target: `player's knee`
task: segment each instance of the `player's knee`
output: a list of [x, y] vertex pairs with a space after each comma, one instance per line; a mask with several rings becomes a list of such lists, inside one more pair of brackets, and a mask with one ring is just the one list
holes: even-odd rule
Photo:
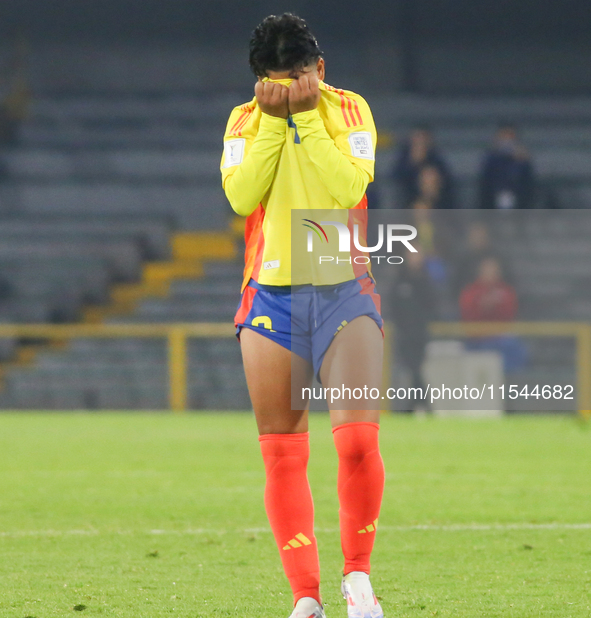
[[257, 424], [259, 435], [282, 434], [292, 434], [303, 433], [307, 431], [307, 427], [304, 421], [301, 417], [297, 418], [272, 418], [279, 415], [270, 415], [257, 419]]
[[378, 428], [377, 424], [359, 423], [349, 423], [337, 426], [333, 430], [335, 446], [340, 459], [346, 459], [353, 463], [361, 463], [368, 455], [379, 451], [378, 440]]

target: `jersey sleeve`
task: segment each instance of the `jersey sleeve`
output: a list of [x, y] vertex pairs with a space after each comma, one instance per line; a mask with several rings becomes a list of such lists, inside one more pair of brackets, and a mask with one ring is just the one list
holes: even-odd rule
[[263, 114], [254, 101], [248, 104], [235, 108], [230, 116], [224, 137], [224, 148], [221, 161], [222, 186], [234, 211], [241, 216], [248, 216], [255, 210], [271, 186], [277, 164], [286, 136], [286, 120]]
[[340, 151], [357, 167], [364, 170], [369, 176], [369, 182], [374, 181], [375, 153], [377, 138], [377, 133], [371, 110], [365, 99], [358, 95], [351, 95], [348, 97], [344, 97], [341, 105], [342, 121], [336, 124], [333, 138]]
[[369, 105], [360, 97], [353, 95], [346, 98], [343, 94], [340, 112], [336, 112], [327, 125], [317, 109], [298, 113], [293, 116], [303, 145], [310, 159], [317, 169], [321, 179], [331, 194], [343, 208], [354, 208], [362, 199], [368, 185], [374, 178], [376, 131]]

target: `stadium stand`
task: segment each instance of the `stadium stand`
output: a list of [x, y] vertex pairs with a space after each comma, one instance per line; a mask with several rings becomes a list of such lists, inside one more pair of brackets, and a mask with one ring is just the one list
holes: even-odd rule
[[[228, 103], [220, 111], [214, 137], [210, 122], [194, 112], [201, 98], [149, 97], [59, 96], [38, 98], [26, 123], [21, 128], [19, 145], [1, 152], [3, 176], [0, 186], [0, 273], [10, 288], [10, 298], [0, 302], [0, 319], [6, 322], [133, 321], [208, 320], [231, 319], [232, 310], [220, 311], [213, 296], [208, 303], [199, 302], [208, 286], [207, 280], [176, 280], [177, 276], [202, 274], [202, 256], [235, 256], [232, 237], [227, 232], [229, 209], [219, 188], [219, 142]], [[4, 408], [132, 408], [161, 409], [167, 406], [167, 381], [165, 341], [127, 340], [74, 340], [69, 346], [2, 340], [3, 388], [0, 397]], [[240, 354], [234, 341], [190, 345], [190, 357], [195, 383], [191, 385], [191, 405], [200, 407], [206, 402], [204, 372], [212, 367], [207, 350], [220, 358], [220, 349], [230, 343], [223, 380], [211, 374], [208, 384], [228, 382], [228, 361], [235, 373]], [[137, 300], [149, 292], [158, 295], [170, 293], [171, 300], [164, 308], [160, 299], [154, 296], [140, 303], [134, 316], [130, 314]], [[244, 407], [244, 392], [240, 403], [219, 388], [229, 407]], [[231, 308], [235, 305], [240, 281], [232, 283]], [[229, 269], [232, 276], [238, 272], [235, 265]]]
[[[0, 302], [1, 322], [46, 322], [97, 321], [144, 323], [210, 321], [231, 321], [238, 300], [241, 272], [239, 241], [231, 229], [231, 213], [219, 185], [220, 140], [230, 108], [249, 94], [188, 94], [165, 88], [161, 93], [104, 92], [41, 94], [32, 102], [30, 115], [21, 128], [19, 144], [1, 152], [0, 209], [0, 276], [8, 282], [9, 297]], [[477, 167], [499, 119], [509, 118], [520, 127], [544, 186], [541, 206], [550, 194], [562, 208], [588, 208], [591, 204], [591, 106], [588, 100], [430, 98], [400, 95], [368, 97], [380, 131], [393, 134], [392, 144], [416, 122], [430, 122], [458, 180], [461, 206], [473, 207]], [[161, 409], [167, 406], [166, 342], [154, 340], [79, 340], [66, 344], [3, 340], [0, 347], [3, 387], [0, 393], [1, 408], [86, 409]], [[591, 296], [586, 264], [574, 265], [573, 255], [590, 257], [586, 240], [591, 230], [567, 217], [561, 234], [570, 242], [545, 242], [543, 223], [528, 233], [528, 243], [511, 256], [522, 298], [522, 315], [575, 320], [591, 319]], [[189, 404], [190, 408], [243, 409], [249, 406], [238, 347], [233, 339], [193, 340], [189, 346]], [[573, 372], [572, 343], [561, 341], [550, 352], [547, 342], [535, 342], [537, 363], [532, 372], [562, 372], [566, 381]], [[377, 185], [388, 208], [388, 186], [393, 151], [390, 145], [378, 157]], [[571, 294], [577, 288], [573, 303], [560, 303], [560, 294]]]

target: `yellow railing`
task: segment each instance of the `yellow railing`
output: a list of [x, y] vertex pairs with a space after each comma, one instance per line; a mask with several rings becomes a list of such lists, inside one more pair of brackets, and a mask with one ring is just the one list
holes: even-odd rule
[[571, 337], [575, 339], [576, 347], [576, 382], [577, 406], [580, 414], [585, 418], [591, 418], [591, 324], [583, 322], [534, 322], [491, 322], [487, 323], [481, 322], [468, 323], [460, 322], [435, 322], [430, 325], [431, 335], [438, 337], [486, 337], [494, 335], [510, 334], [525, 337], [529, 336], [542, 337]]
[[0, 324], [0, 338], [24, 338], [60, 340], [79, 338], [166, 338], [168, 346], [169, 400], [170, 409], [179, 413], [187, 410], [187, 338], [209, 338], [230, 337], [234, 335], [235, 329], [231, 323], [174, 323], [172, 324], [73, 324], [55, 325], [51, 324], [21, 325], [12, 325]]
[[[61, 340], [80, 338], [166, 338], [168, 346], [169, 404], [171, 411], [180, 412], [187, 410], [187, 339], [192, 338], [226, 338], [234, 336], [235, 330], [231, 323], [174, 323], [170, 324], [76, 324], [52, 325], [48, 324], [28, 325], [14, 325], [0, 324], [0, 338], [23, 338]], [[586, 418], [591, 417], [591, 324], [582, 322], [536, 322], [480, 323], [435, 322], [430, 325], [432, 335], [436, 337], [481, 337], [503, 334], [512, 334], [520, 336], [553, 337], [573, 337], [576, 343], [577, 391], [577, 404], [579, 412]]]

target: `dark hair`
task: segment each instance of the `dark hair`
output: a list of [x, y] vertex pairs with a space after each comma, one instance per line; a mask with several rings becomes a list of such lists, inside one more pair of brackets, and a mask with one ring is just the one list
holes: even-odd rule
[[257, 77], [265, 77], [269, 71], [286, 71], [303, 68], [317, 61], [322, 55], [316, 39], [310, 31], [305, 21], [301, 18], [290, 13], [285, 13], [280, 16], [271, 15], [265, 18], [252, 33], [249, 48], [249, 61], [251, 69]]

